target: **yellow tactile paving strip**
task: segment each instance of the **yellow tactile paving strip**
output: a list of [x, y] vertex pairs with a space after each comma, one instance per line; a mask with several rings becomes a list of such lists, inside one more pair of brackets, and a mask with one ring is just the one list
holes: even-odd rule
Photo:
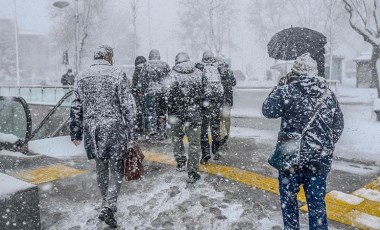
[[52, 165], [40, 168], [33, 169], [20, 172], [11, 175], [21, 180], [37, 185], [39, 184], [57, 180], [63, 178], [80, 174], [86, 173], [87, 171], [85, 170], [77, 169], [60, 164], [54, 164], [56, 165]]
[[[326, 205], [329, 219], [364, 230], [380, 230], [380, 203], [369, 200], [352, 194], [349, 194], [363, 201], [357, 203], [347, 202], [333, 195], [333, 192], [326, 194]], [[266, 191], [276, 194], [279, 194], [279, 188], [277, 179], [264, 176], [257, 173], [228, 166], [212, 164], [200, 165], [200, 171], [220, 176], [232, 180]], [[169, 156], [146, 151], [144, 152], [146, 160], [175, 166], [176, 164], [175, 160]], [[364, 186], [364, 188], [380, 191], [380, 177], [372, 182]], [[301, 191], [298, 196], [298, 200], [305, 203], [306, 199], [303, 191], [301, 187]], [[304, 211], [307, 211], [307, 204], [299, 208]]]

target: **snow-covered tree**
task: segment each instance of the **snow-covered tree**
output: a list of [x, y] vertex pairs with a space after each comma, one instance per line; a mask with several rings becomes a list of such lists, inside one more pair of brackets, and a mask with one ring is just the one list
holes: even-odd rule
[[75, 55], [75, 47], [74, 49], [75, 38], [76, 12], [78, 11], [78, 15], [79, 33], [78, 37], [79, 65], [80, 67], [83, 60], [88, 54], [90, 50], [89, 48], [91, 44], [87, 44], [98, 36], [99, 36], [100, 30], [99, 26], [104, 18], [103, 10], [105, 5], [104, 0], [93, 0], [89, 1], [85, 0], [78, 0], [78, 9], [76, 9], [76, 4], [71, 4], [67, 7], [61, 10], [53, 9], [52, 7], [51, 15], [60, 23], [56, 23], [53, 30], [53, 34], [56, 42], [63, 50], [72, 50], [70, 57]]
[[211, 50], [218, 56], [223, 54], [224, 48], [227, 46], [231, 46], [230, 36], [227, 35], [233, 23], [235, 14], [234, 3], [232, 0], [181, 0], [180, 22], [181, 26], [179, 33], [180, 39], [185, 47], [190, 51], [191, 56], [196, 57], [206, 49]]
[[[344, 34], [340, 33], [345, 29], [346, 16], [341, 1], [331, 0], [321, 0], [317, 1], [311, 0], [268, 0], [264, 1], [258, 0], [254, 0], [248, 9], [249, 17], [249, 21], [254, 32], [259, 35], [259, 41], [265, 44], [268, 42], [273, 35], [283, 29], [294, 27], [305, 27], [316, 30], [324, 34], [328, 40], [328, 47], [330, 44], [330, 38], [335, 45], [335, 48], [339, 45], [336, 41], [341, 39]], [[333, 24], [333, 30], [329, 27]]]
[[378, 75], [378, 71], [376, 65], [380, 55], [380, 10], [379, 6], [380, 2], [379, 0], [343, 0], [345, 4], [345, 8], [349, 15], [349, 20], [350, 24], [354, 31], [361, 35], [365, 41], [372, 45], [372, 55], [370, 63], [372, 74], [372, 79], [371, 86], [377, 88], [378, 96], [380, 99], [380, 89]]

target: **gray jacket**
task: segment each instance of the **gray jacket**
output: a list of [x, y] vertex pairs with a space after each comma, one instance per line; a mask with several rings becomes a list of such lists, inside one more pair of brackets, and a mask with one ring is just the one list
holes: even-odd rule
[[127, 139], [127, 134], [132, 141], [137, 139], [134, 130], [134, 124], [136, 113], [136, 107], [133, 97], [128, 88], [128, 83], [126, 74], [117, 68], [112, 66], [106, 60], [95, 60], [93, 64], [86, 70], [81, 73], [77, 78], [74, 85], [74, 98], [72, 102], [70, 117], [70, 134], [72, 140], [82, 140], [84, 135], [84, 143], [88, 158], [91, 159], [95, 158], [104, 159], [114, 158], [119, 159], [123, 158], [126, 151]]

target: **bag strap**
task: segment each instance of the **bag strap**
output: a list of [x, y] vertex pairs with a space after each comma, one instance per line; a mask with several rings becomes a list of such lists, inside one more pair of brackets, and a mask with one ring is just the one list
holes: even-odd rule
[[301, 139], [305, 136], [306, 132], [310, 127], [313, 122], [317, 116], [322, 106], [323, 100], [326, 98], [327, 94], [327, 90], [325, 90], [323, 94], [318, 98], [316, 106], [314, 110], [313, 115], [310, 119], [309, 121], [303, 130], [301, 134]]

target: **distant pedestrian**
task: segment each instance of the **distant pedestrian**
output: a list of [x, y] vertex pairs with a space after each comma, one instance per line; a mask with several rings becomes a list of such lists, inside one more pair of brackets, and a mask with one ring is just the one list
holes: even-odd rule
[[61, 77], [61, 82], [63, 86], [73, 86], [74, 84], [75, 77], [72, 71], [72, 69], [68, 69], [66, 73]]
[[220, 145], [220, 146], [224, 145], [227, 141], [229, 137], [230, 133], [231, 121], [231, 111], [233, 104], [233, 87], [236, 86], [236, 80], [234, 74], [231, 69], [230, 69], [228, 64], [221, 60], [220, 63], [219, 67], [219, 71], [221, 74], [221, 82], [223, 86], [224, 92], [223, 104], [221, 125], [222, 127], [225, 131], [225, 135], [221, 136]]
[[[168, 106], [169, 121], [171, 125], [173, 149], [174, 155], [177, 162], [177, 171], [185, 171], [186, 163], [187, 160], [188, 183], [193, 183], [199, 179], [198, 167], [200, 158], [201, 146], [200, 136], [201, 132], [202, 114], [202, 107], [203, 103], [205, 78], [201, 71], [195, 67], [195, 63], [191, 62], [188, 53], [180, 52], [175, 59], [175, 65], [171, 74], [171, 84], [169, 89]], [[189, 141], [188, 160], [186, 158], [183, 140], [185, 135], [187, 136]]]
[[221, 78], [220, 67], [220, 63], [216, 61], [213, 52], [209, 51], [203, 52], [203, 57], [201, 62], [197, 63], [196, 67], [202, 71], [207, 81], [205, 89], [205, 93], [203, 107], [202, 117], [201, 140], [202, 154], [200, 163], [206, 164], [211, 157], [210, 150], [210, 145], [209, 143], [208, 130], [210, 126], [212, 140], [211, 145], [212, 152], [215, 160], [220, 160], [219, 146], [220, 148], [220, 126], [222, 109], [224, 97], [224, 91]]
[[135, 99], [137, 107], [137, 121], [136, 123], [138, 132], [141, 133], [144, 131], [144, 121], [143, 117], [144, 107], [144, 95], [141, 86], [141, 81], [139, 84], [139, 78], [141, 74], [143, 67], [146, 62], [146, 61], [145, 57], [141, 56], [137, 56], [135, 60], [135, 68], [132, 79], [132, 85], [131, 90], [132, 88], [132, 93]]
[[[280, 196], [283, 219], [285, 229], [300, 229], [299, 222], [299, 208], [297, 200], [297, 194], [302, 183], [306, 195], [309, 214], [309, 228], [313, 230], [323, 230], [328, 229], [325, 200], [326, 190], [326, 179], [331, 167], [334, 147], [339, 139], [344, 127], [343, 115], [336, 97], [328, 87], [325, 79], [317, 75], [317, 63], [307, 53], [297, 58], [293, 65], [292, 72], [299, 77], [284, 85], [276, 87], [269, 95], [263, 104], [262, 111], [264, 116], [268, 118], [281, 118], [281, 128], [279, 133], [277, 146], [282, 142], [286, 148], [279, 148], [280, 157], [276, 163], [287, 166], [279, 169], [279, 180]], [[299, 143], [298, 148], [290, 148], [292, 142]], [[301, 151], [296, 154], [287, 154], [292, 150], [297, 150]], [[292, 159], [287, 161], [284, 159]]]
[[158, 50], [154, 49], [150, 50], [149, 59], [144, 65], [139, 78], [139, 85], [141, 90], [144, 94], [144, 118], [145, 130], [148, 139], [155, 138], [158, 133], [160, 139], [166, 138], [166, 121], [167, 105], [166, 98], [167, 94], [165, 86], [165, 81], [169, 75], [170, 71], [170, 68], [168, 64], [160, 60], [160, 54]]
[[128, 88], [128, 81], [125, 73], [118, 69], [112, 66], [113, 62], [113, 51], [111, 47], [107, 46], [99, 46], [95, 52], [94, 57], [94, 63], [86, 70], [81, 73], [76, 80], [74, 88], [74, 97], [71, 108], [70, 120], [70, 133], [72, 142], [78, 146], [84, 137], [84, 145], [88, 159], [95, 159], [96, 165], [97, 180], [102, 198], [102, 208], [98, 219], [113, 227], [117, 227], [117, 222], [113, 214], [117, 211], [117, 200], [124, 173], [124, 158], [127, 151], [127, 140], [134, 142], [137, 138], [134, 132], [135, 109], [135, 105], [133, 97]]

